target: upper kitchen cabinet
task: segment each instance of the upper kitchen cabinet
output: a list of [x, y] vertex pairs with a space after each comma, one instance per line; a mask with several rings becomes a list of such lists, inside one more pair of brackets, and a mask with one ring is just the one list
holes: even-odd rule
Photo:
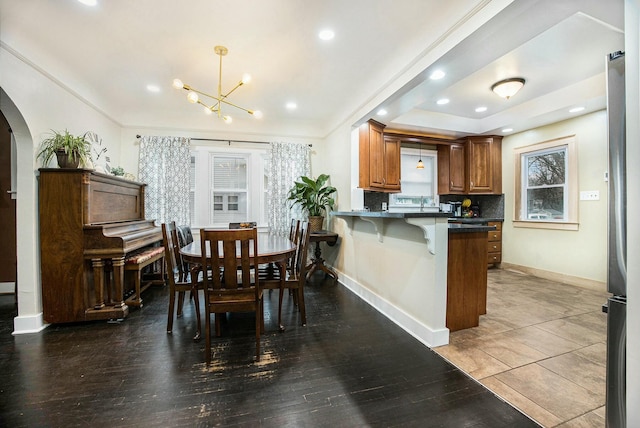
[[468, 137], [466, 140], [467, 155], [468, 193], [473, 194], [502, 194], [501, 156], [501, 137]]
[[466, 180], [465, 167], [465, 145], [456, 143], [438, 146], [438, 194], [449, 194], [464, 193], [466, 188], [465, 184]]
[[383, 133], [385, 125], [370, 119], [369, 121], [360, 126], [359, 135], [359, 187], [365, 190], [384, 192], [398, 192], [401, 190], [400, 178], [400, 150], [401, 142], [400, 138], [392, 137], [385, 137]]
[[438, 146], [438, 188], [439, 194], [502, 194], [501, 155], [501, 136], [474, 136], [465, 138], [459, 142]]

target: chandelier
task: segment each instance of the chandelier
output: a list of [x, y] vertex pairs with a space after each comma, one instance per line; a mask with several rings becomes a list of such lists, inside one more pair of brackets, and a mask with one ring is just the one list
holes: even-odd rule
[[[203, 106], [207, 114], [216, 113], [218, 117], [223, 119], [227, 123], [232, 123], [232, 117], [228, 115], [223, 115], [222, 110], [222, 105], [225, 104], [244, 111], [257, 118], [261, 118], [262, 114], [260, 111], [247, 109], [239, 106], [227, 100], [228, 96], [241, 86], [249, 82], [251, 78], [248, 74], [243, 75], [242, 79], [229, 91], [225, 93], [222, 92], [222, 57], [228, 53], [228, 49], [223, 46], [215, 46], [214, 51], [219, 57], [219, 76], [217, 92], [217, 96], [205, 93], [194, 88], [187, 84], [185, 84], [179, 79], [174, 79], [173, 86], [177, 89], [183, 89], [187, 91], [187, 99], [190, 103], [199, 104]], [[207, 97], [213, 100], [213, 104], [209, 105], [201, 100], [199, 95]]]

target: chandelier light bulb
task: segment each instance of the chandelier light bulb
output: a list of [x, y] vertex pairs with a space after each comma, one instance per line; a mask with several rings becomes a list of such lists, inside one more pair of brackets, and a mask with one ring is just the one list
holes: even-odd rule
[[252, 114], [255, 118], [260, 119], [263, 117], [263, 113], [261, 111], [257, 110], [255, 112], [254, 110]]
[[[240, 106], [228, 100], [229, 95], [241, 86], [250, 82], [251, 77], [248, 73], [243, 74], [242, 78], [234, 87], [227, 91], [222, 91], [222, 58], [227, 55], [228, 49], [223, 46], [214, 46], [214, 53], [219, 56], [219, 74], [218, 79], [217, 94], [210, 94], [196, 89], [176, 78], [171, 84], [177, 89], [183, 89], [187, 91], [187, 101], [193, 104], [199, 104], [203, 106], [206, 114], [210, 114], [215, 113], [217, 117], [222, 119], [229, 125], [233, 120], [231, 116], [222, 114], [222, 110], [223, 106], [233, 107], [244, 111], [258, 118], [262, 117], [261, 111], [253, 111]], [[200, 100], [200, 96], [216, 101], [212, 103], [210, 101], [206, 103]]]
[[197, 103], [199, 99], [198, 94], [192, 91], [190, 91], [187, 96], [188, 101], [191, 103]]

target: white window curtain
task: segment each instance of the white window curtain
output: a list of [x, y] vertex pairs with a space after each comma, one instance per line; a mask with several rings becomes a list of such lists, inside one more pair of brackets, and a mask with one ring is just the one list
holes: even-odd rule
[[267, 155], [266, 170], [268, 179], [267, 188], [267, 221], [272, 233], [283, 236], [288, 236], [292, 218], [300, 219], [304, 218], [302, 210], [297, 206], [290, 210], [290, 204], [287, 200], [288, 191], [301, 176], [310, 176], [310, 147], [306, 144], [275, 142], [270, 144], [270, 148]]
[[145, 192], [145, 218], [153, 219], [160, 223], [175, 221], [179, 225], [190, 225], [190, 205], [189, 201], [190, 189], [190, 139], [182, 137], [142, 136], [140, 143], [139, 170], [139, 180], [147, 185]]

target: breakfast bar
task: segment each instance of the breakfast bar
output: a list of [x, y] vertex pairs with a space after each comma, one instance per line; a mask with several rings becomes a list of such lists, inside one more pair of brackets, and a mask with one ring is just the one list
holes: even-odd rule
[[[341, 246], [334, 251], [338, 252], [334, 266], [341, 274], [341, 282], [364, 300], [426, 345], [432, 347], [448, 344], [450, 330], [447, 326], [448, 249], [450, 237], [456, 235], [469, 237], [485, 234], [492, 227], [471, 224], [459, 225], [449, 225], [449, 213], [431, 212], [341, 211], [332, 213], [334, 231], [343, 237]], [[486, 274], [486, 253], [482, 258], [473, 261], [483, 265]], [[478, 316], [478, 298], [471, 316]]]

